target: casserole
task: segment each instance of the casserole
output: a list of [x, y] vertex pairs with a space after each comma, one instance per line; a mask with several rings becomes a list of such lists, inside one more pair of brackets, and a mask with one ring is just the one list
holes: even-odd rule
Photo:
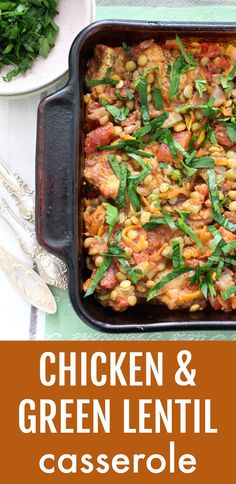
[[152, 38], [160, 40], [175, 37], [176, 32], [184, 37], [193, 36], [222, 40], [233, 36], [235, 29], [234, 24], [189, 24], [109, 21], [96, 23], [85, 29], [77, 38], [72, 47], [70, 57], [70, 79], [66, 88], [42, 101], [39, 108], [37, 147], [37, 174], [36, 181], [37, 203], [37, 231], [39, 243], [63, 259], [68, 265], [70, 277], [69, 291], [73, 306], [84, 321], [100, 329], [112, 331], [143, 331], [177, 329], [207, 329], [232, 328], [236, 327], [234, 312], [224, 314], [220, 311], [212, 311], [207, 308], [200, 313], [190, 313], [184, 310], [169, 311], [162, 307], [146, 303], [130, 308], [124, 313], [117, 314], [108, 308], [101, 307], [94, 297], [84, 299], [82, 288], [83, 275], [86, 271], [82, 245], [82, 178], [84, 158], [82, 148], [84, 140], [83, 125], [83, 111], [84, 76], [88, 59], [92, 57], [94, 48], [97, 43], [117, 45], [117, 36], [120, 42], [135, 43]]

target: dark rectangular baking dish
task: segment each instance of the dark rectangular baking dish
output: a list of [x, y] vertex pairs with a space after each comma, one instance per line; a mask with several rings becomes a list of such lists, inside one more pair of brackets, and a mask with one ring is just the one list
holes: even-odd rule
[[61, 258], [67, 263], [69, 271], [69, 291], [72, 303], [78, 315], [87, 323], [100, 330], [118, 332], [178, 330], [221, 329], [236, 329], [236, 316], [234, 312], [224, 313], [208, 309], [198, 313], [191, 313], [186, 310], [170, 311], [163, 307], [152, 304], [140, 304], [122, 313], [117, 313], [100, 305], [94, 296], [84, 299], [82, 289], [83, 276], [86, 271], [82, 240], [82, 212], [81, 208], [83, 184], [83, 104], [84, 80], [87, 60], [92, 57], [95, 45], [102, 42], [111, 45], [120, 45], [123, 40], [129, 43], [137, 43], [148, 38], [160, 39], [174, 37], [176, 33], [186, 36], [194, 35], [217, 40], [236, 36], [236, 24], [165, 23], [157, 22], [102, 21], [94, 23], [81, 32], [72, 45], [69, 62], [70, 74], [68, 85], [60, 91], [44, 99], [39, 105], [38, 118], [36, 173], [36, 199], [37, 235], [40, 244]]

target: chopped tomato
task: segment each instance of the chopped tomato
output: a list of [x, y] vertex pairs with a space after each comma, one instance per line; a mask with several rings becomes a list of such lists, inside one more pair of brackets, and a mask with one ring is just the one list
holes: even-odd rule
[[[160, 162], [164, 162], [172, 164], [177, 160], [182, 160], [184, 156], [180, 153], [177, 154], [177, 158], [175, 159], [172, 155], [169, 146], [165, 143], [161, 143], [159, 149], [157, 153], [157, 160]], [[172, 138], [179, 143], [184, 149], [187, 149], [190, 141], [191, 135], [188, 131], [183, 131], [179, 133], [175, 133]]]
[[99, 146], [110, 144], [113, 138], [114, 132], [114, 128], [113, 124], [109, 122], [109, 123], [92, 131], [87, 134], [85, 142], [85, 149], [86, 155], [89, 155], [95, 152]]
[[116, 270], [115, 267], [110, 266], [103, 277], [100, 282], [100, 286], [104, 289], [107, 289], [112, 290], [117, 284], [116, 274]]
[[228, 147], [230, 148], [234, 146], [234, 144], [230, 139], [226, 131], [226, 127], [219, 123], [216, 123], [215, 127], [214, 128], [214, 133], [218, 143], [223, 146]]

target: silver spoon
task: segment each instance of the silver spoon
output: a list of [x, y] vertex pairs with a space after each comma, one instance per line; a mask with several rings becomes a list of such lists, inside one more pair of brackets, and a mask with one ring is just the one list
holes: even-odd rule
[[0, 246], [0, 266], [3, 270], [12, 284], [13, 284], [15, 288], [30, 304], [43, 311], [50, 314], [55, 314], [57, 310], [56, 302], [52, 294], [46, 284], [38, 274], [32, 269], [20, 261]]
[[66, 264], [55, 256], [50, 254], [38, 244], [35, 233], [34, 226], [21, 220], [8, 205], [4, 198], [0, 198], [0, 215], [8, 224], [13, 230], [17, 236], [22, 250], [35, 261], [40, 275], [45, 282], [50, 285], [63, 289], [67, 289], [68, 285], [67, 272]]

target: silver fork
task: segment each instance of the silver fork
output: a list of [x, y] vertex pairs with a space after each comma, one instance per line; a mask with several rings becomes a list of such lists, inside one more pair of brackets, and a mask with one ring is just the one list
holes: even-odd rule
[[31, 222], [34, 223], [35, 219], [35, 198], [34, 193], [22, 179], [18, 174], [13, 172], [8, 168], [4, 162], [0, 161], [0, 178], [3, 184], [10, 194], [16, 201], [17, 205], [18, 205], [20, 214], [22, 218]]

